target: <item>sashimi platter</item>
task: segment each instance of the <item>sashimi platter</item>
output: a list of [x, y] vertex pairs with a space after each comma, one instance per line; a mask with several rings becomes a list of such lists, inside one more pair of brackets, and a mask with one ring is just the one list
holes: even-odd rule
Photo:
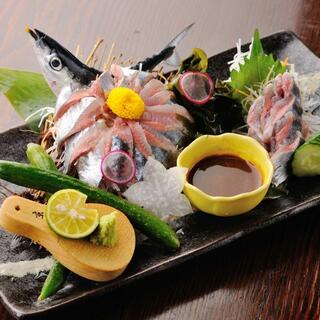
[[192, 23], [175, 36], [161, 51], [138, 62], [102, 51], [99, 40], [85, 62], [42, 31], [27, 27], [27, 34], [36, 54], [29, 58], [38, 60], [43, 74], [0, 68], [0, 90], [27, 124], [0, 134], [0, 190], [2, 197], [0, 216], [0, 296], [8, 309], [17, 317], [40, 313], [70, 302], [110, 290], [142, 277], [170, 267], [236, 239], [241, 236], [314, 206], [320, 202], [320, 107], [320, 65], [318, 59], [290, 32], [279, 33], [260, 40], [259, 31], [254, 30], [251, 43], [242, 46], [240, 39], [235, 48], [210, 58], [203, 48], [190, 48], [190, 54], [180, 59], [176, 52], [179, 44], [195, 27]]

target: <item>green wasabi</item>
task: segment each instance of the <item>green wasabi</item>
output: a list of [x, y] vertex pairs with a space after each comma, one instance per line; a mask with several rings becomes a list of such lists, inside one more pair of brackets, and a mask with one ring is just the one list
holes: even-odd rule
[[95, 244], [97, 245], [101, 245], [109, 247], [114, 247], [117, 242], [116, 225], [116, 216], [114, 212], [111, 213], [100, 218], [99, 224], [97, 228], [94, 233], [90, 236], [90, 241]]

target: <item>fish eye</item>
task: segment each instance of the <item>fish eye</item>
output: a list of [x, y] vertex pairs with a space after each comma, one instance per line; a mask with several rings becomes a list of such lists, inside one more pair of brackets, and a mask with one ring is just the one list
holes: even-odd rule
[[60, 71], [62, 68], [62, 63], [59, 57], [55, 56], [50, 59], [49, 64], [51, 68], [57, 71]]

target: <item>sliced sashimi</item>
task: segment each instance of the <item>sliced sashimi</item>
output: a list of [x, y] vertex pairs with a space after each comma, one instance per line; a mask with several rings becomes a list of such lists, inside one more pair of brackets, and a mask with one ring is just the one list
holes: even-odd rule
[[71, 165], [75, 164], [78, 159], [82, 156], [93, 150], [98, 144], [106, 128], [103, 122], [96, 122], [96, 124], [89, 128], [89, 129], [83, 137], [77, 142], [77, 146], [74, 149], [71, 155], [69, 165]]
[[140, 95], [143, 100], [148, 99], [148, 97], [150, 97], [161, 91], [165, 90], [165, 88], [164, 84], [160, 81], [156, 79], [151, 79], [150, 81], [146, 83], [142, 90], [141, 89]]
[[158, 133], [154, 130], [146, 125], [141, 124], [144, 130], [144, 133], [148, 142], [151, 146], [157, 147], [165, 150], [171, 153], [176, 153], [177, 149], [175, 145], [167, 138], [161, 134]]
[[141, 118], [140, 119], [141, 122], [146, 121], [158, 122], [163, 124], [175, 126], [178, 129], [183, 129], [184, 126], [182, 122], [177, 118], [175, 114], [170, 114], [158, 113], [150, 111], [145, 111]]
[[142, 127], [138, 122], [132, 121], [127, 121], [128, 124], [132, 133], [133, 138], [135, 146], [142, 154], [145, 158], [147, 158], [152, 155], [152, 152], [151, 147], [147, 140]]
[[150, 96], [146, 96], [142, 98], [146, 106], [152, 106], [166, 104], [172, 99], [172, 92], [168, 90], [162, 90], [160, 91], [155, 93], [154, 95]]
[[168, 124], [160, 122], [154, 121], [144, 120], [139, 123], [144, 124], [152, 128], [157, 131], [161, 132], [174, 131], [178, 130], [178, 131], [182, 130], [182, 127], [180, 126], [175, 125], [172, 123], [168, 123]]
[[157, 105], [148, 107], [146, 107], [146, 111], [149, 111], [154, 113], [171, 114], [176, 114], [181, 116], [187, 119], [191, 122], [193, 122], [194, 121], [192, 117], [188, 111], [183, 107], [177, 104], [165, 104], [161, 105]]
[[264, 109], [265, 104], [265, 100], [263, 96], [257, 98], [251, 107], [247, 118], [247, 122], [249, 126], [248, 133], [249, 135], [257, 140], [262, 144], [264, 144], [263, 138], [263, 134], [261, 124], [261, 117], [260, 117]]
[[81, 115], [87, 108], [90, 104], [96, 100], [95, 98], [91, 97], [87, 97], [85, 98], [84, 98], [66, 112], [59, 120], [55, 122], [55, 128], [56, 136], [55, 143], [59, 146], [60, 146], [62, 141], [63, 141], [70, 131], [75, 123], [77, 122]]
[[249, 111], [247, 121], [249, 128], [248, 135], [256, 139], [266, 148], [270, 155], [274, 166], [274, 171], [273, 184], [277, 186], [285, 181], [288, 177], [287, 164], [296, 148], [303, 142], [303, 134], [307, 131], [306, 126], [302, 120], [302, 111], [300, 103], [300, 97], [299, 90], [295, 83], [292, 75], [288, 73], [284, 73], [283, 75], [279, 75], [270, 83], [265, 87], [261, 96], [256, 99]]
[[133, 144], [134, 146], [133, 140], [133, 136], [130, 128], [126, 122], [122, 119], [118, 118], [114, 121], [113, 132], [114, 137], [118, 137], [125, 145], [126, 146], [124, 151], [128, 152], [131, 157], [133, 153]]
[[110, 70], [111, 74], [114, 78], [114, 85], [115, 87], [119, 87], [122, 86], [125, 79], [122, 69], [119, 65], [113, 64], [110, 66]]
[[[54, 147], [57, 159], [62, 165], [63, 171], [70, 174], [78, 174], [80, 179], [94, 185], [120, 192], [136, 181], [142, 179], [144, 167], [147, 157], [158, 157], [165, 165], [169, 166], [175, 163], [178, 147], [186, 146], [192, 126], [188, 123], [194, 121], [186, 109], [171, 101], [173, 93], [167, 90], [165, 85], [160, 81], [154, 78], [158, 75], [124, 68], [116, 65], [112, 65], [109, 72], [105, 72], [86, 88], [73, 92], [71, 87], [62, 92], [56, 112], [54, 120]], [[105, 155], [113, 151], [122, 151], [127, 152], [134, 162], [136, 168], [135, 177], [127, 184], [118, 186], [113, 182], [102, 179], [99, 163]], [[140, 116], [130, 120], [108, 107], [106, 102], [111, 91], [120, 87], [125, 87], [133, 90], [135, 95], [139, 95], [145, 102]], [[133, 108], [133, 102], [128, 98], [123, 105], [116, 100], [117, 108], [124, 110], [126, 106]], [[126, 98], [121, 94], [118, 98]]]
[[61, 142], [62, 145], [66, 139], [90, 126], [94, 124], [99, 117], [100, 117], [102, 113], [103, 103], [104, 105], [103, 100], [99, 99], [95, 99], [95, 100], [91, 102], [91, 104], [87, 107], [85, 109], [81, 114], [70, 131], [66, 134]]

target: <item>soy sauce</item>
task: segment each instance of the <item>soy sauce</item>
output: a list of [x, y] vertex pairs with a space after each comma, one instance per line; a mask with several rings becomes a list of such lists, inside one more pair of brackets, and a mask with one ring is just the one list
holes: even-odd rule
[[213, 155], [205, 158], [198, 162], [189, 172], [187, 177], [187, 181], [204, 192], [212, 196], [232, 196], [243, 193], [252, 191], [260, 187], [262, 183], [262, 179], [260, 171], [252, 163], [234, 155]]

